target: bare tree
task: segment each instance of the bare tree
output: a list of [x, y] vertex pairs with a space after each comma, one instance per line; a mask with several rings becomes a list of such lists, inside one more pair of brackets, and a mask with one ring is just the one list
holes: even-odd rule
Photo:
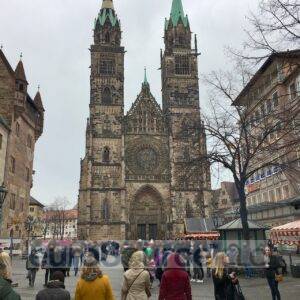
[[[239, 195], [240, 209], [244, 239], [249, 240], [248, 216], [245, 189], [247, 181], [257, 174], [261, 174], [263, 170], [273, 167], [278, 171], [278, 175], [284, 173], [288, 174], [295, 173], [299, 175], [297, 152], [300, 143], [299, 130], [299, 120], [300, 114], [299, 95], [288, 102], [289, 95], [279, 95], [276, 105], [272, 105], [272, 99], [264, 98], [259, 100], [254, 112], [253, 102], [239, 103], [235, 102], [239, 93], [247, 80], [248, 72], [238, 63], [239, 68], [235, 68], [234, 72], [213, 72], [204, 78], [205, 83], [210, 87], [210, 108], [207, 114], [203, 116], [209, 149], [208, 156], [211, 164], [216, 164], [230, 171], [232, 175]], [[257, 114], [257, 106], [260, 106], [260, 112]]]
[[252, 65], [256, 66], [269, 57], [269, 54], [284, 51], [287, 49], [292, 49], [299, 48], [300, 44], [300, 5], [298, 0], [260, 0], [259, 7], [257, 12], [250, 12], [247, 18], [249, 20], [250, 28], [245, 30], [247, 38], [243, 45], [243, 50], [238, 50], [227, 47], [230, 53], [246, 60]]
[[57, 197], [53, 203], [49, 207], [46, 211], [45, 213], [44, 222], [45, 222], [44, 227], [44, 237], [49, 229], [54, 239], [63, 239], [64, 237], [65, 231], [66, 215], [66, 211], [69, 204], [69, 202], [66, 197]]

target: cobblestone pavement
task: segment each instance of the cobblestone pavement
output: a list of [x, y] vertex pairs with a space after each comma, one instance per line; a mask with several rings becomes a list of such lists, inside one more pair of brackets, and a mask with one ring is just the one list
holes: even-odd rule
[[[34, 299], [37, 292], [43, 288], [45, 270], [40, 270], [37, 274], [36, 283], [34, 288], [28, 287], [28, 280], [26, 279], [25, 260], [14, 259], [13, 264], [13, 281], [18, 283], [17, 291], [21, 296], [23, 300], [29, 300]], [[265, 279], [260, 278], [256, 279], [239, 279], [244, 293], [247, 300], [259, 300], [272, 299]], [[300, 279], [295, 279], [287, 276], [280, 285], [280, 290], [282, 295], [282, 299], [295, 300], [299, 299], [300, 283]], [[206, 279], [203, 284], [196, 283], [192, 283], [193, 300], [201, 299], [205, 300], [214, 299], [213, 292], [213, 287], [211, 279]], [[120, 295], [123, 271], [120, 265], [113, 268], [108, 268], [102, 267], [103, 272], [109, 276], [112, 284], [116, 299], [120, 299]], [[78, 278], [73, 277], [75, 272], [71, 271], [71, 277], [66, 277], [66, 289], [70, 291], [73, 298], [74, 296], [75, 288]], [[157, 299], [158, 289], [158, 285], [156, 281], [153, 287], [151, 300]]]

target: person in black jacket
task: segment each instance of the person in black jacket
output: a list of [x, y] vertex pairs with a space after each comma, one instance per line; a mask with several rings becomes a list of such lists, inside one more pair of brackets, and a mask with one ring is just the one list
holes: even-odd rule
[[71, 297], [69, 292], [65, 290], [64, 279], [64, 274], [60, 271], [55, 271], [53, 274], [52, 279], [53, 280], [49, 281], [45, 289], [38, 292], [36, 296], [36, 300], [53, 300], [51, 299], [60, 300], [71, 300]]
[[278, 287], [278, 281], [276, 281], [276, 275], [279, 275], [279, 271], [280, 265], [278, 258], [275, 254], [274, 256], [270, 247], [266, 247], [265, 250], [264, 263], [265, 261], [265, 274], [271, 291], [272, 297], [273, 300], [280, 300], [281, 296]]
[[204, 273], [203, 267], [202, 264], [203, 253], [203, 248], [201, 244], [196, 244], [196, 248], [193, 255], [193, 277], [192, 281], [203, 283]]
[[38, 271], [40, 266], [39, 261], [39, 257], [38, 257], [35, 249], [33, 249], [27, 259], [26, 266], [27, 271], [28, 269], [28, 273], [27, 277], [29, 280], [29, 284], [32, 288], [34, 285], [36, 276], [36, 272]]
[[219, 252], [216, 256], [214, 260], [213, 265], [212, 276], [214, 285], [215, 299], [218, 300], [235, 300], [235, 289], [234, 285], [239, 283], [238, 282], [237, 277], [233, 272], [229, 274], [226, 268], [226, 266], [229, 262], [228, 258], [224, 252]]

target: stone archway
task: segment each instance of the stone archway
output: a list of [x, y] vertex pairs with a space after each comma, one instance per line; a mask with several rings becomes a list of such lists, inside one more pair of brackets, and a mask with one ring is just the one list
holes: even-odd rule
[[164, 210], [162, 198], [159, 192], [154, 188], [150, 186], [144, 186], [137, 192], [134, 198], [131, 203], [130, 208], [129, 220], [130, 232], [130, 236], [129, 238], [134, 240], [139, 239], [147, 240], [154, 239], [164, 239], [166, 232], [166, 223]]

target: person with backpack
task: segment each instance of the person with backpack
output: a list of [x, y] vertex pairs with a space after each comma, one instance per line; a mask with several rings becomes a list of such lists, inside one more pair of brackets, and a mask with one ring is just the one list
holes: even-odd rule
[[278, 283], [282, 280], [282, 276], [279, 271], [280, 267], [280, 264], [277, 256], [273, 254], [273, 253], [270, 247], [266, 247], [265, 250], [264, 260], [265, 266], [265, 273], [267, 281], [271, 291], [272, 296], [272, 300], [280, 300], [281, 296], [278, 287]]

